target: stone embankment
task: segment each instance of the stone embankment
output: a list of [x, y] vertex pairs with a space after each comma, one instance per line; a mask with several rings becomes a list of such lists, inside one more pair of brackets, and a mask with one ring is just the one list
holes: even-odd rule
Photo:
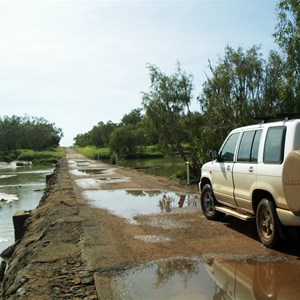
[[83, 232], [82, 223], [83, 218], [79, 216], [79, 209], [71, 178], [67, 170], [67, 160], [62, 160], [49, 181], [43, 197], [37, 209], [31, 212], [31, 216], [25, 221], [26, 231], [23, 237], [16, 245], [3, 281], [3, 299], [97, 299], [94, 281], [93, 273], [87, 271], [81, 256], [81, 237]]

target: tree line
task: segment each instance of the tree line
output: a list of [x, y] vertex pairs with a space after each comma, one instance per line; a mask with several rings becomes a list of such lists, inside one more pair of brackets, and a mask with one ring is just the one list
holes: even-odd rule
[[224, 54], [214, 65], [209, 61], [209, 72], [197, 98], [199, 105], [199, 111], [192, 111], [191, 106], [194, 88], [192, 75], [186, 73], [178, 62], [174, 74], [168, 75], [163, 72], [156, 65], [147, 65], [150, 81], [149, 91], [143, 93], [141, 108], [134, 109], [123, 117], [120, 123], [114, 123], [110, 121], [106, 123], [100, 122], [87, 133], [79, 134], [75, 137], [75, 145], [82, 146], [92, 145], [98, 147], [109, 147], [112, 152], [129, 157], [143, 151], [147, 145], [154, 145], [164, 153], [178, 153], [184, 161], [191, 160], [191, 168], [194, 173], [199, 172], [202, 163], [208, 159], [208, 151], [212, 148], [217, 149], [230, 130], [237, 127], [255, 123], [254, 118], [259, 118], [266, 115], [273, 116], [282, 113], [300, 112], [300, 2], [296, 0], [282, 0], [278, 2], [276, 11], [278, 22], [275, 29], [274, 38], [281, 51], [270, 51], [267, 58], [263, 57], [260, 46], [253, 46], [246, 50], [240, 47], [236, 49], [226, 45]]
[[54, 148], [59, 146], [59, 143], [63, 135], [61, 128], [56, 128], [55, 124], [49, 123], [46, 119], [28, 116], [26, 115], [21, 117], [13, 115], [14, 116], [8, 116], [0, 117], [0, 151], [2, 155], [17, 149], [30, 149], [38, 151]]

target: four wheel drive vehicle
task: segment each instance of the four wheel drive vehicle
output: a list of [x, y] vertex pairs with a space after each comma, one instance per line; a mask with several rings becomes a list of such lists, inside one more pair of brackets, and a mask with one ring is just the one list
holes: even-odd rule
[[201, 204], [202, 210], [207, 219], [214, 220], [219, 220], [225, 215], [231, 215], [246, 221], [256, 218], [256, 226], [261, 242], [268, 247], [275, 247], [284, 236], [285, 228], [289, 226], [300, 226], [300, 119], [287, 120], [242, 127], [231, 131], [218, 152], [211, 151], [212, 161], [203, 165], [199, 187], [201, 194]]

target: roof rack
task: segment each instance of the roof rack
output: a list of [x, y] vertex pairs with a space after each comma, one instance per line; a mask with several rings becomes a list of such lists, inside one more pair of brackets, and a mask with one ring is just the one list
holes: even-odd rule
[[293, 119], [300, 118], [300, 112], [295, 112], [297, 113], [279, 113], [273, 116], [261, 116], [253, 117], [254, 120], [259, 120], [264, 123], [271, 121], [274, 121], [285, 120], [285, 121]]

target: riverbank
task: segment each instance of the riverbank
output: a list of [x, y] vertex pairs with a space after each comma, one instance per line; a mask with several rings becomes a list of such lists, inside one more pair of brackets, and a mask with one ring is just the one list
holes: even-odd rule
[[[142, 214], [135, 215], [131, 218], [121, 217], [95, 205], [85, 197], [87, 191], [95, 193], [102, 192], [113, 199], [117, 199], [120, 207], [126, 199], [120, 196], [119, 191], [128, 191], [137, 195], [139, 200], [145, 192], [173, 191], [179, 194], [186, 193], [198, 194], [196, 187], [180, 185], [178, 182], [159, 177], [143, 174], [137, 171], [124, 168], [117, 168], [98, 162], [90, 161], [70, 149], [66, 158], [60, 160], [53, 175], [37, 208], [31, 212], [31, 216], [26, 222], [25, 235], [16, 246], [5, 275], [4, 283], [3, 299], [28, 299], [32, 300], [49, 299], [131, 299], [123, 290], [117, 289], [115, 280], [134, 268], [140, 269], [151, 262], [167, 260], [161, 279], [171, 278], [173, 274], [186, 274], [187, 279], [199, 261], [208, 261], [210, 264], [215, 257], [238, 261], [252, 260], [262, 262], [285, 261], [294, 262], [294, 267], [299, 268], [295, 252], [285, 254], [263, 247], [257, 238], [255, 227], [238, 220], [230, 220], [230, 226], [226, 222], [210, 222], [206, 220], [195, 200], [184, 206], [181, 200], [171, 202], [178, 208], [170, 209], [167, 205], [160, 213]], [[189, 260], [185, 266], [182, 258]], [[138, 206], [145, 207], [146, 203], [142, 203]], [[161, 203], [168, 204], [167, 200]], [[190, 299], [187, 295], [184, 299]]]

